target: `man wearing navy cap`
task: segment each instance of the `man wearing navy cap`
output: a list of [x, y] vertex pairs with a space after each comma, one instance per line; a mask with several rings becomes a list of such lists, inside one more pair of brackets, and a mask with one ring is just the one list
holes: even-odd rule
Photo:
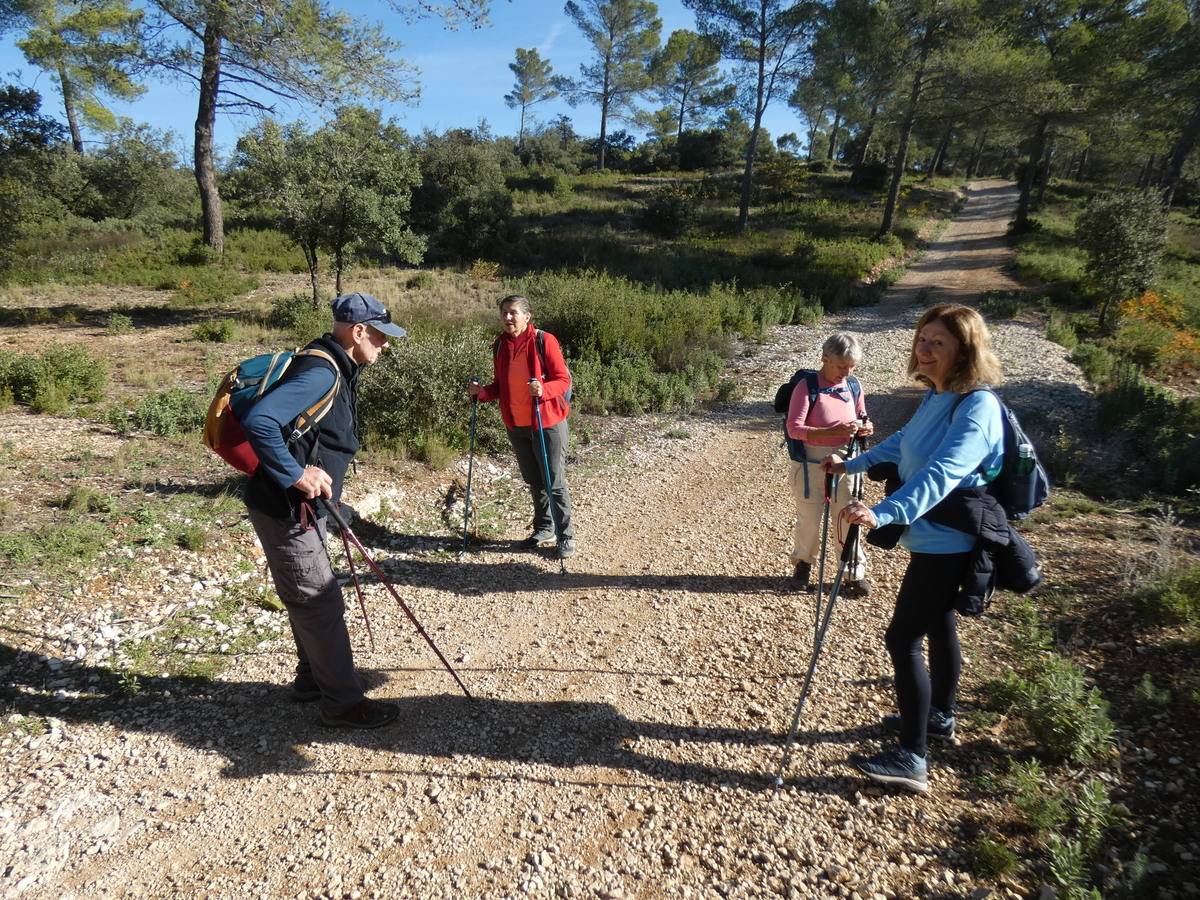
[[[405, 330], [392, 323], [387, 309], [372, 295], [353, 293], [340, 296], [333, 301], [334, 329], [305, 347], [315, 353], [295, 356], [283, 377], [252, 408], [242, 424], [261, 464], [250, 480], [245, 497], [251, 522], [260, 540], [279, 596], [287, 609], [298, 657], [291, 695], [298, 701], [320, 700], [320, 721], [334, 727], [376, 728], [393, 722], [399, 713], [396, 705], [365, 698], [363, 683], [354, 669], [341, 589], [336, 580], [325, 545], [326, 529], [324, 504], [314, 503], [319, 496], [338, 503], [346, 471], [359, 447], [356, 397], [358, 376], [363, 366], [374, 363], [392, 338], [404, 337]], [[315, 407], [337, 386], [330, 411], [304, 435], [293, 435], [293, 425], [301, 412]]]

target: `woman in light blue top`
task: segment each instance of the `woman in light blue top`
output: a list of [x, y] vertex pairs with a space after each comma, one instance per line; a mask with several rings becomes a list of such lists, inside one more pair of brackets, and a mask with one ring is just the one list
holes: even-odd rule
[[[1002, 376], [984, 320], [975, 309], [955, 304], [940, 304], [925, 312], [917, 324], [907, 372], [930, 388], [916, 412], [905, 426], [868, 452], [845, 463], [837, 456], [828, 457], [824, 468], [835, 474], [861, 472], [878, 463], [896, 463], [903, 485], [873, 508], [858, 502], [847, 507], [842, 517], [869, 530], [895, 523], [907, 526], [899, 542], [912, 553], [885, 638], [894, 668], [899, 716], [885, 717], [885, 725], [899, 733], [899, 746], [891, 751], [857, 760], [858, 767], [873, 779], [924, 792], [927, 788], [926, 738], [954, 738], [954, 700], [962, 665], [953, 607], [977, 538], [971, 535], [921, 518], [955, 489], [982, 487], [999, 473], [1003, 457], [1003, 422], [998, 398], [982, 387], [998, 383]], [[921, 644], [928, 637], [929, 669], [925, 665]]]

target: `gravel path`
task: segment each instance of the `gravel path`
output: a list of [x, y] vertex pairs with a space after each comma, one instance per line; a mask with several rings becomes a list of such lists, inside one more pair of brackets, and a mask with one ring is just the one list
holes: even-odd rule
[[[1007, 184], [975, 184], [963, 214], [879, 306], [849, 311], [814, 328], [778, 328], [761, 350], [733, 367], [752, 386], [749, 400], [679, 424], [647, 418], [618, 463], [574, 478], [581, 549], [564, 576], [550, 560], [489, 548], [463, 561], [402, 534], [371, 535], [402, 593], [480, 699], [466, 702], [378, 585], [367, 588], [378, 650], [368, 654], [361, 619], [352, 611], [352, 638], [378, 696], [395, 698], [403, 710], [398, 726], [368, 734], [326, 730], [314, 724], [314, 709], [289, 703], [283, 688], [292, 665], [279, 614], [264, 613], [264, 641], [218, 680], [153, 678], [126, 700], [89, 699], [105, 679], [90, 641], [80, 639], [78, 662], [62, 663], [63, 652], [20, 652], [3, 666], [15, 728], [0, 744], [5, 793], [0, 810], [0, 857], [8, 860], [0, 886], [11, 896], [625, 897], [970, 895], [977, 886], [962, 861], [959, 826], [980, 803], [967, 779], [978, 767], [979, 734], [935, 755], [926, 799], [875, 789], [845, 766], [846, 753], [878, 739], [877, 718], [893, 707], [882, 633], [904, 561], [900, 552], [873, 558], [876, 597], [839, 606], [785, 789], [770, 787], [810, 649], [812, 598], [786, 591], [790, 506], [777, 421], [766, 406], [775, 386], [799, 364], [814, 364], [823, 337], [837, 327], [859, 332], [868, 353], [861, 372], [873, 417], [885, 432], [902, 422], [917, 394], [901, 377], [920, 291], [963, 297], [1010, 285], [1001, 236], [1016, 194]], [[1079, 374], [1036, 322], [1013, 321], [995, 328], [1016, 401], [1034, 386], [1087, 403]], [[185, 581], [200, 604], [224, 583], [192, 573], [144, 571], [146, 609], [162, 610]], [[17, 726], [35, 716], [48, 717], [47, 733], [26, 735]], [[979, 628], [968, 625], [968, 653], [981, 652]]]

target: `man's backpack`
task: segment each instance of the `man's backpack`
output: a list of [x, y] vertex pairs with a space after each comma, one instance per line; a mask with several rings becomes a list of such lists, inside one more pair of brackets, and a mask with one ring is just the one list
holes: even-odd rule
[[[540, 329], [535, 329], [535, 346], [543, 374], [546, 370], [545, 332]], [[568, 370], [570, 385], [562, 396], [563, 401], [568, 408], [573, 400], [574, 381]], [[492, 350], [494, 359], [498, 356], [501, 345], [501, 339], [497, 338], [492, 345]]]
[[292, 433], [285, 440], [289, 446], [313, 428], [330, 412], [342, 382], [341, 372], [335, 360], [324, 350], [309, 348], [264, 354], [242, 361], [223, 379], [211, 403], [206, 417], [203, 435], [205, 445], [236, 469], [252, 476], [258, 468], [259, 460], [240, 423], [256, 402], [281, 379], [294, 359], [304, 356], [315, 356], [328, 362], [334, 370], [335, 380], [333, 387], [315, 403], [303, 411], [294, 422]]
[[[787, 433], [787, 422], [786, 418], [794, 391], [801, 381], [805, 382], [808, 395], [809, 409], [814, 405], [820, 392], [817, 369], [798, 369], [789, 381], [778, 388], [773, 403], [774, 412], [785, 415], [783, 426], [789, 456], [793, 461], [802, 462], [806, 461], [807, 457], [803, 441], [792, 438]], [[861, 384], [855, 376], [851, 375], [846, 378], [851, 394], [848, 400], [856, 411], [862, 391]]]
[[[1024, 519], [1035, 509], [1043, 504], [1049, 495], [1050, 483], [1047, 473], [1037, 456], [1033, 443], [1023, 430], [1017, 417], [1000, 396], [987, 386], [977, 390], [986, 390], [994, 395], [1001, 406], [1003, 430], [1003, 458], [1001, 470], [989, 484], [988, 489], [997, 499], [1010, 520]], [[972, 391], [959, 396], [951, 410], [951, 416], [965, 397], [976, 391]]]

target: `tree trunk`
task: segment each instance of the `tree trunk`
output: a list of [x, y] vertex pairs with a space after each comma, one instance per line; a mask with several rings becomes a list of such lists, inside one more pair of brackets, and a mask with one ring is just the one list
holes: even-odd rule
[[871, 110], [863, 134], [860, 146], [854, 162], [850, 180], [851, 185], [856, 185], [861, 181], [863, 168], [866, 162], [870, 144], [876, 124], [879, 103], [877, 99], [873, 99]]
[[1085, 147], [1081, 152], [1076, 171], [1076, 180], [1081, 181], [1085, 181], [1085, 173], [1089, 155], [1090, 147]]
[[901, 184], [904, 173], [910, 136], [917, 117], [918, 106], [923, 87], [924, 72], [927, 60], [932, 48], [935, 25], [932, 20], [926, 24], [909, 99], [899, 136], [899, 141], [882, 220], [877, 236], [881, 238], [891, 234], [894, 227], [895, 216]]
[[829, 144], [827, 152], [827, 160], [833, 162], [835, 158], [835, 150], [838, 132], [840, 127], [841, 119], [841, 108], [839, 104], [835, 109], [832, 126], [830, 131]]
[[518, 151], [523, 150], [523, 141], [525, 122], [526, 112], [528, 104], [522, 102], [520, 114], [519, 134], [518, 143]]
[[1170, 209], [1186, 158], [1194, 147], [1200, 135], [1200, 101], [1198, 103], [1172, 150], [1162, 184], [1162, 193], [1164, 208]]
[[215, 172], [213, 140], [220, 76], [221, 22], [211, 22], [206, 26], [203, 38], [203, 58], [199, 88], [199, 107], [195, 123], [194, 170], [201, 200], [204, 244], [219, 254], [223, 253], [224, 241], [222, 209]]
[[982, 164], [983, 153], [986, 145], [986, 138], [987, 134], [986, 130], [982, 130], [979, 135], [973, 147], [967, 170], [967, 178], [970, 179], [976, 177]]
[[1144, 190], [1148, 188], [1151, 180], [1151, 175], [1157, 156], [1155, 153], [1151, 153], [1142, 169], [1137, 182], [1137, 189]]
[[1029, 219], [1030, 203], [1035, 176], [1040, 164], [1045, 146], [1045, 138], [1049, 122], [1048, 116], [1043, 115], [1039, 119], [1021, 184], [1016, 216], [1013, 228], [1018, 232], [1028, 227]]
[[682, 135], [686, 113], [686, 107], [688, 91], [685, 88], [681, 95], [677, 129], [677, 148]]
[[76, 153], [82, 154], [84, 150], [83, 142], [77, 118], [74, 100], [74, 88], [66, 73], [65, 65], [59, 63], [58, 72], [66, 117], [68, 122], [73, 148]]
[[953, 125], [949, 125], [945, 130], [929, 166], [925, 176], [924, 181], [930, 181], [936, 174], [944, 159], [946, 151], [952, 135], [953, 129]]
[[746, 156], [746, 163], [742, 182], [737, 233], [744, 233], [747, 227], [752, 183], [754, 159], [764, 110], [765, 70], [765, 44], [759, 43], [755, 115]]
[[599, 171], [605, 170], [606, 150], [607, 117], [610, 99], [609, 94], [609, 61], [606, 59], [601, 108], [599, 159]]
[[[817, 131], [817, 124], [815, 119], [810, 122], [810, 127], [808, 133], [808, 143], [806, 161], [812, 162], [813, 158], [813, 148], [815, 141], [815, 135]], [[822, 109], [818, 114], [818, 119], [823, 111]]]
[[318, 271], [319, 269], [317, 247], [314, 245], [310, 247], [306, 246], [302, 247], [309, 270], [312, 293], [313, 307], [315, 309], [319, 308], [320, 302], [318, 283]]
[[1045, 192], [1051, 176], [1051, 171], [1053, 159], [1055, 151], [1055, 143], [1052, 139], [1045, 153], [1045, 158], [1040, 173], [1037, 197], [1035, 204], [1036, 208], [1040, 209], [1044, 205]]

